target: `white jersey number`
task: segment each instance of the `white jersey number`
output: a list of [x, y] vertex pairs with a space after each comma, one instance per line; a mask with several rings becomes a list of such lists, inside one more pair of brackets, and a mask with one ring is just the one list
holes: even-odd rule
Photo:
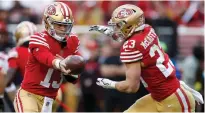
[[[47, 88], [49, 88], [51, 83], [49, 83], [54, 70], [53, 68], [49, 68], [44, 80], [45, 81], [41, 81], [40, 84], [41, 85]], [[57, 83], [57, 81], [53, 81], [52, 84], [52, 88], [59, 88], [63, 80], [62, 74], [61, 77], [60, 83]]]
[[169, 67], [166, 68], [164, 64], [163, 66], [163, 62], [165, 61], [164, 55], [160, 49], [159, 46], [158, 47], [155, 43], [150, 49], [149, 53], [151, 57], [154, 57], [155, 56], [155, 52], [157, 52], [159, 54], [159, 58], [157, 60], [156, 65], [166, 78], [167, 77], [174, 71], [172, 70], [174, 70], [172, 66], [170, 66], [174, 64], [169, 60], [168, 64], [166, 65]]

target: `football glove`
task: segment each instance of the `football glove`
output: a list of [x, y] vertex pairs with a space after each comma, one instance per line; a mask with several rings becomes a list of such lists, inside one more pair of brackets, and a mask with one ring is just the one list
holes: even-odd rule
[[105, 26], [98, 25], [94, 25], [90, 27], [89, 31], [97, 31], [106, 35], [110, 37], [112, 37], [114, 33], [113, 29], [110, 28]]
[[59, 59], [54, 59], [53, 62], [54, 69], [55, 68], [61, 71], [64, 75], [68, 75], [71, 71], [70, 69], [66, 69], [66, 64], [64, 58], [63, 60]]
[[76, 83], [76, 82], [79, 78], [79, 75], [63, 75], [64, 78], [67, 82]]
[[100, 86], [104, 88], [111, 89], [115, 89], [115, 86], [117, 82], [104, 78], [98, 78], [96, 83], [99, 87]]
[[194, 98], [200, 106], [201, 103], [202, 104], [204, 104], [203, 96], [198, 92], [195, 90], [191, 88], [182, 81], [180, 81], [180, 85], [181, 85], [187, 90], [191, 92]]

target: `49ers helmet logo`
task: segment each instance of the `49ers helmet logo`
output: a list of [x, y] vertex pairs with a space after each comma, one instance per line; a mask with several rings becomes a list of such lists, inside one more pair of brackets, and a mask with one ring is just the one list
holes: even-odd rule
[[131, 9], [123, 9], [117, 14], [117, 18], [121, 19], [124, 18], [128, 17], [128, 16], [133, 14], [135, 12]]
[[47, 9], [47, 13], [50, 15], [55, 15], [56, 11], [55, 7], [52, 5], [50, 5]]

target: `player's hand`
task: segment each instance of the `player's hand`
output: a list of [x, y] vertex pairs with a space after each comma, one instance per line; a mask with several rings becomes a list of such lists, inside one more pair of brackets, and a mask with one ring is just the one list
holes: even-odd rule
[[71, 71], [70, 69], [66, 69], [66, 66], [64, 58], [63, 61], [62, 59], [59, 63], [59, 65], [61, 72], [65, 75], [69, 75]]
[[66, 60], [57, 58], [55, 59], [54, 59], [52, 63], [54, 67], [54, 68], [59, 70], [65, 75], [69, 75], [71, 71], [70, 69], [66, 69], [66, 66], [65, 61]]
[[99, 25], [94, 25], [90, 27], [89, 31], [97, 31], [106, 35], [110, 37], [112, 37], [114, 32], [112, 31], [114, 30], [108, 27]]
[[58, 54], [57, 53], [55, 57], [60, 59], [63, 60], [64, 58]]
[[100, 86], [104, 88], [111, 89], [115, 89], [115, 86], [116, 82], [105, 78], [98, 78], [96, 83], [99, 87]]

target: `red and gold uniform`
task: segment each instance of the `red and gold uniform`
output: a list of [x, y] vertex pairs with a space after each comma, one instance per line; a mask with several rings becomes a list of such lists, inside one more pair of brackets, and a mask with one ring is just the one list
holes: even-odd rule
[[[50, 4], [44, 9], [43, 18], [43, 23], [45, 30], [39, 33], [36, 33], [30, 37], [29, 40], [29, 48], [28, 60], [26, 64], [24, 76], [21, 86], [17, 93], [14, 101], [15, 111], [18, 112], [52, 112], [53, 102], [56, 97], [58, 90], [60, 86], [63, 81], [63, 77], [67, 78], [62, 75], [62, 73], [69, 74], [69, 69], [66, 69], [65, 58], [70, 55], [79, 55], [78, 50], [80, 43], [76, 35], [73, 35], [71, 32], [73, 26], [74, 20], [71, 9], [65, 4], [61, 2], [55, 2]], [[21, 35], [19, 32], [15, 35]], [[78, 80], [78, 76], [77, 78], [73, 80]], [[70, 77], [69, 75], [66, 76]]]
[[[147, 95], [136, 101], [136, 103], [131, 106], [126, 112], [147, 112], [152, 111], [159, 112], [184, 111], [190, 112], [195, 110], [195, 101], [192, 95], [189, 91], [184, 90], [184, 88], [180, 85], [179, 81], [176, 77], [175, 71], [176, 72], [175, 68], [168, 56], [162, 49], [159, 43], [159, 40], [152, 27], [148, 25], [146, 25], [144, 29], [144, 30], [139, 33], [133, 34], [130, 38], [125, 41], [121, 49], [120, 57], [122, 62], [125, 63], [129, 63], [134, 62], [141, 61], [142, 68], [141, 75], [141, 80], [144, 85], [150, 93], [151, 94]], [[149, 105], [147, 106], [143, 106], [147, 104]]]
[[24, 78], [22, 82], [21, 87], [17, 93], [17, 95], [15, 101], [15, 105], [19, 112], [20, 111], [31, 111], [27, 109], [35, 109], [37, 112], [42, 106], [40, 108], [36, 108], [28, 106], [27, 108], [23, 108], [22, 104], [22, 102], [24, 106], [27, 101], [35, 101], [31, 98], [23, 96], [23, 95], [27, 94], [28, 95], [32, 95], [37, 98], [38, 98], [37, 103], [41, 105], [43, 105], [44, 97], [48, 97], [54, 99], [55, 99], [58, 90], [61, 84], [63, 79], [60, 73], [60, 71], [54, 69], [52, 65], [52, 62], [55, 58], [57, 54], [61, 55], [65, 58], [66, 56], [71, 55], [79, 54], [78, 51], [79, 45], [80, 43], [77, 36], [75, 35], [71, 35], [68, 37], [66, 37], [66, 46], [62, 48], [63, 45], [55, 39], [50, 36], [46, 31], [45, 31], [31, 36], [29, 44], [29, 55], [28, 60], [25, 71]]

